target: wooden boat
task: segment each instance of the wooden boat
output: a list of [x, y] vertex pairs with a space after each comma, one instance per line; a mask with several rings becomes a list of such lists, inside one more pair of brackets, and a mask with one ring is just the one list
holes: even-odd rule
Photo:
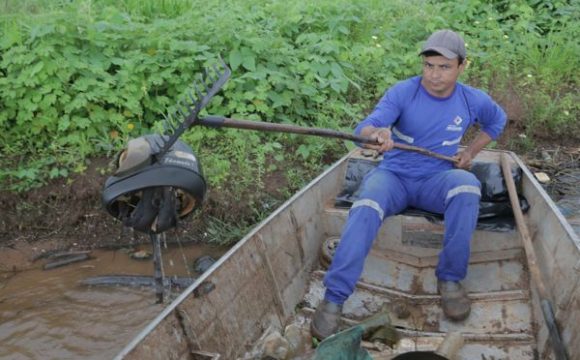
[[[323, 295], [322, 279], [325, 274], [320, 262], [322, 245], [339, 236], [348, 211], [334, 207], [334, 199], [341, 188], [348, 162], [361, 155], [357, 149], [332, 166], [284, 204], [243, 238], [192, 285], [183, 292], [118, 354], [117, 359], [234, 359], [243, 357], [268, 328], [282, 329], [292, 321], [307, 327], [309, 318]], [[457, 352], [457, 359], [555, 359], [549, 334], [549, 328], [542, 314], [538, 293], [529, 273], [522, 242], [517, 230], [500, 232], [477, 230], [473, 238], [469, 273], [464, 283], [472, 300], [472, 312], [467, 321], [456, 323], [445, 320], [440, 307], [434, 272], [439, 249], [431, 245], [434, 239], [442, 236], [443, 227], [416, 216], [398, 215], [386, 220], [366, 262], [365, 269], [354, 293], [345, 304], [343, 322], [345, 326], [355, 324], [385, 306], [404, 300], [411, 314], [403, 319], [390, 315], [403, 339], [392, 348], [370, 350], [374, 359], [390, 359], [409, 350], [435, 350], [449, 332], [460, 332], [465, 343]], [[514, 153], [508, 153], [511, 166], [523, 169], [521, 193], [531, 205], [526, 216], [541, 274], [545, 281], [563, 343], [571, 359], [580, 354], [580, 240], [552, 201], [520, 159]], [[501, 151], [485, 150], [478, 156], [477, 161], [498, 162]]]

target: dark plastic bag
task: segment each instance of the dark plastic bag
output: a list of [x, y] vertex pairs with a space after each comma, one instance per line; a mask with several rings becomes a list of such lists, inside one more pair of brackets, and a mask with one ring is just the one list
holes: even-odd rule
[[[482, 184], [482, 196], [480, 200], [480, 208], [477, 228], [481, 230], [500, 231], [509, 231], [515, 228], [515, 223], [507, 189], [504, 182], [500, 165], [496, 163], [484, 162], [475, 162], [470, 170]], [[349, 208], [358, 198], [358, 191], [364, 177], [367, 174], [377, 166], [378, 162], [370, 160], [353, 158], [349, 159], [342, 189], [335, 199], [335, 206], [341, 208]], [[441, 223], [443, 218], [442, 214], [431, 213], [420, 209], [408, 208], [402, 214], [416, 216], [424, 216], [432, 222]], [[521, 186], [522, 173], [521, 169], [511, 169], [514, 180], [519, 193]], [[529, 204], [523, 196], [519, 195], [520, 205], [524, 213], [529, 209]]]

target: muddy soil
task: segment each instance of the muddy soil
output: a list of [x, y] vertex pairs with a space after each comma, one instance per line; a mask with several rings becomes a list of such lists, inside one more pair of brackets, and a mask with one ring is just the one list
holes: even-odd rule
[[[99, 158], [91, 160], [86, 172], [67, 179], [58, 179], [43, 187], [19, 194], [4, 191], [0, 193], [0, 271], [17, 270], [27, 266], [32, 261], [54, 252], [94, 249], [95, 248], [114, 248], [150, 242], [148, 237], [131, 231], [123, 227], [121, 223], [113, 218], [103, 209], [100, 198], [102, 187], [110, 171], [109, 165], [110, 159]], [[241, 218], [247, 217], [252, 210], [247, 204], [233, 204], [227, 201], [228, 189], [221, 189], [219, 193], [210, 190], [201, 213], [206, 215], [191, 218], [181, 223], [179, 228], [168, 233], [168, 239], [178, 239], [182, 242], [203, 242], [206, 223], [205, 219], [210, 215], [221, 217], [227, 211], [230, 217], [235, 214]], [[580, 147], [554, 145], [557, 141], [549, 141], [533, 150], [520, 155], [533, 171], [543, 171], [554, 179], [565, 169], [580, 169]], [[266, 180], [265, 191], [270, 198], [277, 199], [281, 202], [284, 196], [279, 192], [281, 182], [285, 180], [284, 173], [272, 173]], [[563, 195], [562, 191], [578, 188], [578, 184], [564, 184], [565, 188], [554, 183], [547, 186], [557, 201]], [[509, 139], [517, 136], [517, 129], [511, 128], [502, 139]], [[509, 149], [509, 141], [503, 140], [504, 144], [498, 144], [498, 148]]]
[[[116, 249], [136, 246], [151, 243], [148, 235], [132, 231], [107, 213], [101, 202], [101, 192], [106, 179], [112, 172], [111, 159], [103, 158], [95, 158], [90, 160], [87, 170], [82, 174], [77, 174], [68, 179], [57, 179], [42, 187], [23, 193], [0, 191], [0, 274], [29, 268], [33, 262], [55, 253], [96, 249]], [[209, 189], [202, 207], [197, 213], [180, 222], [178, 228], [167, 232], [167, 243], [192, 244], [206, 244], [208, 219], [214, 217], [226, 222], [238, 219], [246, 223], [251, 221], [253, 214], [247, 203], [232, 202], [232, 192], [228, 189]], [[282, 172], [266, 175], [263, 193], [258, 196], [241, 194], [243, 198], [254, 199], [258, 197], [274, 199], [276, 204], [281, 202], [284, 197], [280, 189], [286, 185], [286, 179]]]

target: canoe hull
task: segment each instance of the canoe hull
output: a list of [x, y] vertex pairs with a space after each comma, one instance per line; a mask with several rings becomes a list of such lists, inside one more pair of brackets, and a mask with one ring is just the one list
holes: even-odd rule
[[[339, 236], [348, 211], [334, 208], [334, 198], [341, 186], [348, 159], [358, 154], [351, 153], [336, 163], [289, 200], [250, 232], [175, 300], [118, 355], [118, 359], [162, 358], [167, 359], [192, 359], [192, 352], [204, 352], [208, 358], [234, 359], [249, 351], [268, 327], [282, 329], [290, 321], [306, 322], [323, 295], [322, 278], [325, 270], [319, 266], [322, 242]], [[443, 228], [420, 217], [399, 215], [387, 219], [382, 227], [365, 266], [365, 270], [354, 294], [345, 305], [344, 325], [353, 324], [385, 306], [404, 300], [413, 315], [405, 319], [392, 318], [405, 338], [399, 344], [398, 353], [417, 347], [430, 350], [437, 347], [448, 331], [461, 331], [467, 342], [458, 355], [460, 359], [489, 358], [534, 359], [535, 352], [542, 358], [552, 358], [548, 330], [543, 319], [535, 289], [528, 275], [522, 244], [516, 231], [504, 232], [476, 231], [472, 241], [472, 254], [466, 286], [474, 303], [471, 316], [465, 323], [457, 324], [443, 319], [433, 273], [439, 248], [433, 245], [442, 237]], [[531, 174], [514, 154], [510, 153], [513, 164], [524, 169], [523, 192], [531, 206], [526, 218], [530, 226], [541, 272], [548, 285], [564, 341], [570, 354], [580, 353], [579, 325], [580, 321], [580, 262], [578, 237]], [[483, 161], [499, 161], [499, 151], [483, 151], [477, 159]], [[389, 358], [395, 350], [376, 353], [376, 358]]]

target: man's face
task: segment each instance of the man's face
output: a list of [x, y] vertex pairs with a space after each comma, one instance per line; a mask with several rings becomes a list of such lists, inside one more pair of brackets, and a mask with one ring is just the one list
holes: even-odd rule
[[440, 55], [435, 56], [423, 57], [423, 77], [421, 82], [424, 88], [432, 95], [436, 97], [446, 97], [452, 94], [457, 80], [459, 76], [463, 71], [465, 62], [460, 65], [458, 59], [448, 59]]

